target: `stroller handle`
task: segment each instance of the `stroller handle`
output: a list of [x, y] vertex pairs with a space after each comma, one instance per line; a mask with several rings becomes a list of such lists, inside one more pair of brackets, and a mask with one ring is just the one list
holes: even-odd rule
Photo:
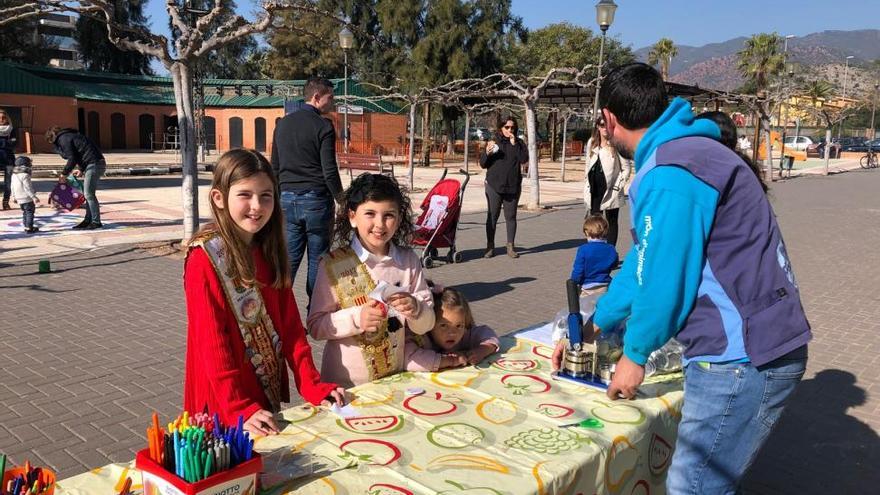
[[466, 171], [465, 170], [460, 168], [458, 172], [461, 174], [465, 176], [465, 178], [462, 185], [462, 194], [468, 183], [470, 179], [471, 174], [470, 174]]

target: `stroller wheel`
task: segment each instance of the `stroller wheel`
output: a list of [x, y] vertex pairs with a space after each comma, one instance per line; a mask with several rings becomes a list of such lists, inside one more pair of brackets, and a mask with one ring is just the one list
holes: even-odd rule
[[461, 252], [455, 251], [450, 253], [450, 257], [453, 263], [461, 263], [462, 261], [462, 256]]
[[439, 253], [436, 247], [430, 247], [428, 251], [429, 256], [435, 258], [439, 258]]
[[433, 267], [433, 259], [429, 256], [426, 257], [422, 259], [422, 264], [425, 269], [428, 269]]

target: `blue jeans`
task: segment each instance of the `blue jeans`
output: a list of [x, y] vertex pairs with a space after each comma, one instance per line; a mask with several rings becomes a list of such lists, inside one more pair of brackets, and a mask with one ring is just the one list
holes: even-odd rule
[[804, 374], [806, 363], [806, 346], [759, 368], [747, 363], [712, 364], [708, 366], [694, 362], [690, 363], [685, 370], [685, 394], [675, 451], [666, 482], [668, 495], [691, 494], [733, 494], [737, 492], [739, 482], [779, 418], [790, 395]]
[[100, 178], [104, 173], [106, 169], [106, 162], [102, 160], [97, 163], [88, 165], [83, 175], [83, 194], [86, 200], [86, 215], [83, 222], [101, 223], [100, 214], [100, 205], [96, 195], [97, 186]]
[[320, 256], [327, 252], [330, 246], [330, 233], [335, 211], [335, 203], [329, 192], [309, 191], [298, 192], [290, 191], [282, 191], [281, 200], [285, 216], [289, 259], [292, 279], [294, 280], [307, 246], [308, 250], [308, 266], [306, 290], [309, 297], [311, 296], [317, 274]]
[[20, 207], [22, 211], [23, 220], [23, 224], [24, 228], [28, 229], [32, 228], [34, 223], [35, 209], [35, 203], [32, 201], [24, 203], [20, 203]]

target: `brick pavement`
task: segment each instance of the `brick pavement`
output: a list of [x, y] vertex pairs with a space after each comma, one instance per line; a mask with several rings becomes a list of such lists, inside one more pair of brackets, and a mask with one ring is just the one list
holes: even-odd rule
[[[0, 332], [0, 352], [6, 359], [0, 370], [0, 449], [19, 461], [27, 458], [46, 463], [66, 476], [112, 461], [127, 461], [142, 444], [149, 413], [155, 409], [166, 417], [177, 413], [181, 403], [185, 328], [180, 259], [128, 246], [116, 246], [54, 259], [52, 275], [36, 275], [36, 260], [0, 264], [0, 298], [4, 323]], [[874, 171], [857, 171], [829, 177], [810, 177], [774, 185], [771, 193], [816, 335], [807, 376], [747, 479], [746, 488], [753, 493], [862, 493], [878, 483], [880, 408], [880, 359], [878, 285], [880, 270], [872, 247], [880, 238], [879, 174]], [[551, 318], [564, 304], [563, 283], [580, 236], [581, 206], [575, 205], [534, 213], [520, 212], [518, 242], [523, 256], [517, 261], [502, 255], [483, 261], [483, 215], [464, 215], [459, 239], [466, 263], [436, 267], [429, 275], [445, 284], [458, 286], [470, 297], [478, 320], [491, 325], [503, 333]], [[302, 279], [294, 290], [303, 295]]]

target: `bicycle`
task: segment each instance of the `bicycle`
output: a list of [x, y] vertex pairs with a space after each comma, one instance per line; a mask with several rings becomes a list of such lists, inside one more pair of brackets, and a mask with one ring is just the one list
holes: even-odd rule
[[860, 166], [865, 169], [874, 168], [880, 167], [880, 163], [878, 161], [877, 152], [870, 150], [860, 159]]

